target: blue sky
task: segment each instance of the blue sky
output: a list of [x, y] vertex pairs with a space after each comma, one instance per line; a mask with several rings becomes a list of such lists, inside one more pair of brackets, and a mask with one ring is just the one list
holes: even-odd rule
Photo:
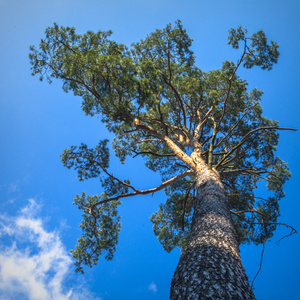
[[[170, 282], [180, 255], [179, 251], [174, 251], [170, 254], [164, 252], [153, 233], [149, 217], [164, 199], [164, 193], [125, 200], [120, 210], [123, 225], [117, 250], [114, 260], [109, 262], [101, 259], [97, 267], [86, 269], [85, 275], [75, 274], [69, 253], [80, 236], [80, 214], [72, 203], [75, 195], [85, 191], [89, 194], [101, 194], [101, 187], [97, 180], [78, 182], [75, 173], [63, 167], [59, 156], [65, 148], [84, 142], [93, 147], [99, 139], [112, 138], [102, 125], [99, 119], [84, 116], [80, 108], [80, 99], [62, 91], [60, 82], [54, 82], [51, 86], [31, 76], [28, 57], [29, 45], [38, 44], [46, 28], [55, 22], [64, 26], [74, 26], [80, 34], [88, 30], [113, 30], [115, 40], [128, 45], [143, 38], [149, 33], [177, 19], [181, 19], [189, 34], [194, 40], [193, 47], [199, 67], [206, 71], [219, 68], [224, 60], [237, 60], [238, 52], [227, 45], [227, 33], [230, 28], [242, 25], [251, 33], [263, 29], [269, 38], [279, 42], [281, 55], [278, 63], [271, 72], [258, 70], [240, 70], [239, 75], [249, 81], [249, 87], [256, 87], [265, 91], [262, 104], [266, 117], [279, 120], [281, 126], [299, 128], [299, 74], [300, 65], [299, 52], [300, 40], [299, 1], [198, 1], [154, 0], [150, 1], [54, 0], [50, 1], [34, 0], [0, 0], [0, 60], [1, 64], [0, 83], [0, 198], [0, 299], [100, 299], [104, 300], [133, 299], [168, 299]], [[300, 267], [299, 254], [299, 234], [283, 240], [278, 247], [275, 242], [290, 231], [279, 227], [274, 237], [266, 246], [262, 269], [255, 283], [255, 293], [258, 299], [298, 299]], [[282, 200], [280, 221], [293, 226], [300, 231], [298, 183], [300, 178], [298, 153], [300, 145], [299, 132], [280, 132], [278, 155], [288, 163], [293, 176], [286, 186], [286, 197]], [[137, 158], [122, 166], [113, 158], [111, 165], [115, 175], [127, 174], [135, 185], [144, 189], [154, 187], [160, 183], [160, 177], [143, 167], [143, 162]], [[243, 262], [250, 280], [254, 277], [259, 267], [261, 247], [243, 246], [241, 250]]]

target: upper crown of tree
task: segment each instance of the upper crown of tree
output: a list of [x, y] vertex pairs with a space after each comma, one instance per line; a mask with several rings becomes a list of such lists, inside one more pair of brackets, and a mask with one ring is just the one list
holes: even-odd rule
[[[65, 150], [61, 156], [65, 167], [77, 169], [79, 180], [99, 177], [104, 190], [102, 195], [88, 196], [84, 193], [74, 200], [83, 213], [82, 229], [84, 233], [72, 255], [77, 259], [78, 271], [82, 271], [82, 263], [91, 266], [97, 262], [100, 254], [105, 253], [107, 259], [111, 259], [115, 250], [121, 225], [117, 212], [120, 199], [131, 196], [153, 193], [164, 188], [168, 198], [151, 217], [154, 231], [165, 250], [170, 251], [175, 247], [184, 247], [188, 238], [195, 195], [195, 175], [198, 171], [197, 157], [201, 158], [210, 170], [217, 170], [228, 196], [228, 201], [238, 235], [239, 243], [262, 243], [273, 235], [279, 214], [278, 201], [284, 196], [283, 185], [290, 175], [287, 165], [275, 154], [279, 136], [277, 130], [289, 128], [280, 128], [277, 122], [263, 116], [260, 102], [263, 92], [256, 89], [249, 91], [247, 82], [237, 75], [237, 70], [242, 65], [248, 69], [256, 66], [269, 71], [279, 58], [278, 44], [272, 41], [268, 43], [264, 31], [259, 31], [248, 38], [247, 31], [240, 27], [229, 31], [228, 44], [237, 49], [242, 46], [241, 58], [236, 64], [226, 60], [220, 69], [204, 72], [195, 65], [195, 56], [191, 49], [192, 41], [179, 20], [174, 26], [170, 24], [161, 30], [157, 30], [139, 42], [128, 47], [111, 40], [111, 31], [88, 32], [82, 35], [76, 34], [74, 28], [54, 26], [46, 29], [46, 34], [38, 49], [32, 46], [30, 56], [33, 73], [50, 82], [54, 78], [62, 80], [64, 90], [82, 98], [82, 108], [86, 115], [99, 115], [106, 126], [115, 136], [112, 145], [116, 155], [124, 164], [126, 157], [143, 156], [147, 167], [162, 174], [163, 182], [160, 186], [147, 190], [141, 190], [131, 184], [130, 180], [116, 178], [109, 169], [109, 149], [107, 140], [102, 141], [94, 148], [88, 148], [85, 144]], [[267, 199], [255, 194], [259, 180], [265, 182], [270, 195]]]

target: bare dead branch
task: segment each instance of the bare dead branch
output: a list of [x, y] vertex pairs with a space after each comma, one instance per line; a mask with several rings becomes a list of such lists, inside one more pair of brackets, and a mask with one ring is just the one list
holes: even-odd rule
[[[276, 222], [269, 222], [265, 223], [262, 217], [263, 222], [250, 222], [247, 220], [242, 216], [238, 213], [231, 210], [230, 211], [231, 213], [242, 219], [248, 224], [251, 225], [261, 225], [265, 226], [272, 225], [278, 226], [278, 225], [287, 227], [287, 228], [291, 229], [291, 230], [290, 234], [286, 235], [277, 241], [276, 243], [279, 244], [281, 240], [294, 234], [298, 233], [296, 229], [293, 227], [284, 223]], [[261, 212], [260, 214], [262, 215]], [[255, 210], [254, 212], [256, 212]]]
[[251, 283], [251, 288], [253, 288], [255, 279], [256, 279], [260, 272], [262, 267], [263, 257], [265, 249], [265, 246], [267, 239], [266, 237], [263, 243], [263, 247], [262, 249], [260, 263], [259, 268]]
[[291, 229], [291, 232], [287, 235], [284, 236], [277, 241], [276, 242], [277, 245], [279, 245], [282, 239], [283, 240], [285, 238], [290, 236], [296, 233], [297, 233], [296, 229], [288, 225], [284, 224], [280, 224], [278, 225], [283, 225]]

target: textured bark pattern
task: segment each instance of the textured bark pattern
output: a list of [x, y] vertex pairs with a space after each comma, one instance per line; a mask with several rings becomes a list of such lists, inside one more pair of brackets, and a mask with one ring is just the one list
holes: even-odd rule
[[233, 223], [227, 203], [224, 189], [217, 174], [213, 171], [208, 170], [202, 171], [197, 177], [198, 193], [195, 205], [190, 239], [187, 246], [182, 253], [180, 260], [174, 274], [171, 286], [171, 300], [221, 299], [255, 299], [253, 292], [249, 285], [248, 280], [241, 262], [235, 229]]

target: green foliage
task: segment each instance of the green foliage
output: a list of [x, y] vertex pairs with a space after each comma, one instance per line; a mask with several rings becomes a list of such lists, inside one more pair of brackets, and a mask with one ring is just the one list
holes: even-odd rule
[[93, 149], [88, 149], [86, 144], [80, 144], [77, 151], [77, 146], [73, 146], [69, 149], [65, 149], [61, 155], [62, 161], [65, 167], [70, 168], [75, 167], [73, 168], [79, 172], [77, 176], [81, 182], [85, 179], [98, 177], [103, 169], [107, 169], [109, 165], [109, 151], [107, 146], [108, 140], [106, 139], [99, 142], [98, 146]]
[[270, 46], [267, 42], [267, 38], [264, 32], [261, 30], [254, 34], [249, 38], [246, 38], [247, 30], [243, 30], [240, 26], [236, 29], [232, 29], [229, 31], [228, 44], [231, 44], [235, 49], [239, 49], [239, 42], [242, 41], [246, 42], [247, 39], [249, 39], [251, 42], [249, 46], [245, 45], [248, 51], [245, 56], [244, 67], [248, 68], [252, 68], [254, 65], [259, 66], [263, 69], [271, 70], [273, 65], [273, 64], [277, 63], [279, 56], [279, 50], [278, 52], [279, 45], [272, 40]]
[[[73, 146], [69, 149], [65, 149], [61, 156], [63, 164], [68, 168], [74, 168], [77, 172], [80, 181], [91, 178], [100, 178], [101, 183], [106, 192], [99, 196], [88, 196], [84, 193], [75, 197], [74, 202], [83, 213], [81, 227], [83, 234], [78, 240], [78, 244], [75, 249], [71, 251], [75, 259], [76, 271], [83, 273], [82, 263], [91, 267], [97, 263], [100, 255], [104, 253], [107, 260], [111, 260], [116, 249], [119, 234], [121, 227], [120, 218], [117, 213], [117, 206], [122, 202], [116, 201], [105, 202], [106, 199], [119, 194], [124, 194], [128, 192], [128, 187], [123, 185], [120, 181], [115, 182], [114, 177], [105, 170], [109, 167], [109, 151], [107, 146], [108, 140], [103, 140], [93, 149], [88, 148], [86, 144], [82, 144], [78, 147]], [[100, 200], [104, 202], [99, 207], [96, 207]], [[129, 184], [130, 180], [124, 180], [124, 183]], [[102, 176], [104, 172], [106, 176]]]
[[176, 247], [181, 249], [185, 246], [189, 236], [189, 230], [191, 226], [192, 214], [192, 208], [196, 193], [194, 184], [194, 180], [186, 180], [184, 179], [173, 184], [166, 189], [166, 193], [169, 197], [165, 203], [161, 203], [157, 212], [153, 214], [150, 218], [153, 224], [153, 230], [159, 241], [167, 252], [171, 252]]
[[80, 225], [84, 235], [78, 239], [78, 244], [75, 249], [70, 252], [76, 260], [76, 272], [83, 272], [82, 263], [90, 267], [97, 264], [100, 255], [104, 253], [107, 260], [111, 260], [116, 250], [116, 246], [118, 242], [118, 238], [121, 227], [120, 218], [117, 212], [117, 206], [121, 203], [118, 201], [113, 201], [106, 203], [95, 209], [91, 208], [96, 203], [108, 196], [104, 194], [100, 196], [87, 196], [84, 192], [81, 196], [77, 195], [74, 200], [74, 202], [83, 213], [83, 219]]
[[[247, 38], [247, 30], [240, 27], [229, 31], [228, 43], [236, 50], [243, 43], [243, 50], [240, 61], [236, 64], [226, 60], [220, 69], [203, 73], [195, 64], [195, 57], [191, 47], [192, 41], [179, 20], [173, 25], [169, 25], [148, 35], [145, 39], [128, 47], [111, 40], [111, 32], [88, 32], [82, 35], [76, 34], [74, 28], [54, 26], [46, 29], [46, 34], [38, 49], [31, 47], [30, 59], [34, 76], [39, 73], [41, 81], [45, 77], [50, 83], [53, 78], [62, 80], [64, 92], [71, 91], [82, 98], [82, 110], [89, 115], [99, 115], [106, 126], [115, 136], [112, 145], [116, 155], [123, 164], [127, 157], [143, 156], [147, 168], [161, 173], [163, 180], [167, 180], [191, 168], [175, 151], [179, 150], [188, 155], [200, 149], [202, 158], [210, 168], [215, 168], [219, 173], [228, 195], [228, 200], [236, 226], [240, 243], [262, 243], [273, 234], [279, 214], [278, 201], [284, 196], [283, 185], [290, 175], [286, 163], [274, 156], [279, 136], [277, 132], [278, 122], [263, 117], [260, 103], [263, 92], [256, 89], [248, 91], [248, 83], [236, 74], [240, 64], [247, 68], [257, 67], [270, 70], [279, 57], [278, 44], [272, 41], [269, 45], [265, 34], [262, 30]], [[103, 140], [92, 150], [83, 145], [65, 150], [61, 157], [65, 167], [77, 169], [79, 180], [99, 177], [106, 193], [100, 197], [76, 196], [75, 201], [83, 211], [83, 236], [73, 253], [80, 271], [82, 263], [90, 266], [96, 263], [102, 251], [106, 251], [110, 259], [115, 248], [120, 227], [113, 200], [140, 193], [130, 185], [129, 179], [122, 181], [109, 173], [107, 140]], [[167, 199], [151, 217], [154, 231], [165, 250], [170, 251], [175, 247], [182, 248], [187, 240], [193, 211], [194, 188], [195, 178], [191, 175], [166, 187]], [[255, 195], [258, 181], [267, 181], [267, 188], [271, 195], [268, 200]], [[93, 229], [99, 225], [99, 233]], [[134, 191], [128, 195], [129, 188]], [[173, 141], [173, 147], [167, 141]]]

